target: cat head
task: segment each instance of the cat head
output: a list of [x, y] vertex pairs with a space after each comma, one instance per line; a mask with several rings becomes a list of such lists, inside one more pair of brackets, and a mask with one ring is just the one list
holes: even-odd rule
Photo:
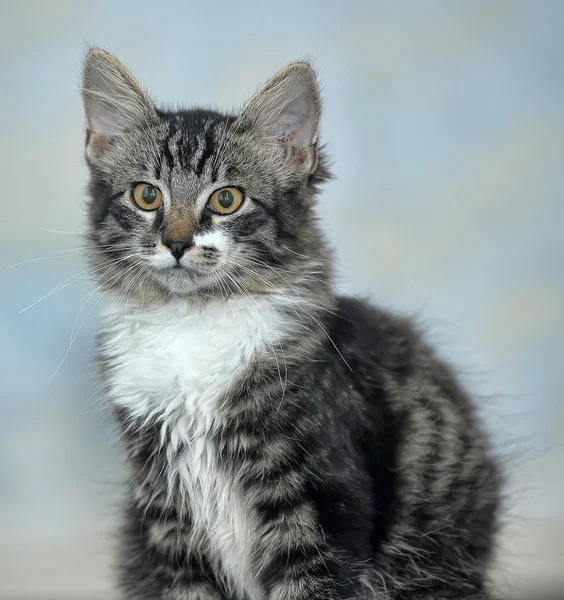
[[177, 111], [161, 111], [121, 63], [109, 53], [94, 48], [84, 61], [82, 91], [87, 121], [86, 158], [91, 172], [89, 216], [90, 257], [95, 277], [102, 286], [122, 292], [126, 288], [156, 292], [164, 296], [268, 290], [275, 280], [282, 282], [300, 265], [300, 256], [322, 255], [319, 237], [312, 213], [312, 200], [318, 184], [330, 177], [319, 149], [321, 102], [316, 76], [308, 63], [292, 63], [272, 77], [236, 115], [200, 109]]

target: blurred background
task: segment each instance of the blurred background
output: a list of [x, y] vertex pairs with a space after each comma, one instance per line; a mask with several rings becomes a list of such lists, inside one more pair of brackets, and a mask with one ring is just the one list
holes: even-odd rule
[[[99, 298], [86, 277], [82, 239], [87, 174], [83, 158], [84, 122], [79, 91], [80, 63], [89, 42], [114, 52], [159, 102], [236, 107], [283, 64], [306, 56], [319, 69], [325, 100], [323, 131], [338, 179], [327, 186], [318, 204], [320, 220], [337, 250], [340, 286], [416, 317], [443, 355], [458, 366], [465, 382], [476, 397], [509, 474], [505, 524], [495, 576], [513, 597], [561, 589], [564, 570], [564, 117], [564, 2], [507, 0], [406, 2], [254, 1], [16, 1], [0, 1], [0, 173], [2, 181], [0, 235], [0, 598], [110, 599], [112, 538], [124, 474], [116, 432], [98, 391], [92, 361]], [[71, 332], [80, 330], [69, 352]]]

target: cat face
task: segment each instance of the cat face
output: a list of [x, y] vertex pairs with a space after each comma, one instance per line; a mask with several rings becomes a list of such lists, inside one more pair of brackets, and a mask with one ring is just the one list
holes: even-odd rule
[[91, 172], [89, 237], [93, 247], [90, 258], [97, 278], [105, 287], [117, 290], [150, 288], [166, 295], [190, 295], [220, 290], [244, 293], [256, 289], [266, 290], [281, 278], [297, 255], [304, 254], [318, 236], [311, 216], [311, 202], [316, 184], [328, 177], [317, 148], [321, 103], [314, 73], [306, 63], [295, 63], [278, 73], [253, 97], [238, 116], [203, 110], [168, 112], [157, 110], [141, 87], [114, 57], [100, 50], [92, 50], [84, 63], [83, 94], [88, 125], [86, 155]]

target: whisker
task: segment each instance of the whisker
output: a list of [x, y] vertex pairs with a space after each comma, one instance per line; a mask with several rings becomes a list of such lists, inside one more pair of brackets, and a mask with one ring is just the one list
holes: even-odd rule
[[[288, 285], [293, 292], [299, 297], [299, 301], [300, 305], [305, 305], [338, 317], [343, 318], [341, 313], [335, 311], [322, 305], [316, 304], [305, 298], [303, 296], [298, 289], [295, 288], [288, 280], [281, 276], [280, 276]], [[289, 298], [291, 302], [297, 302], [297, 300], [293, 298]]]
[[[109, 281], [117, 277], [117, 280], [103, 292], [93, 305], [85, 316], [75, 334], [71, 338], [69, 345], [61, 361], [49, 379], [50, 383], [56, 375], [58, 371], [59, 371], [70, 352], [73, 344], [89, 316], [97, 305], [108, 292], [119, 282], [122, 277], [126, 275], [128, 271], [123, 273], [119, 273], [111, 278]], [[83, 306], [80, 312], [84, 309], [84, 304]], [[134, 267], [134, 264], [130, 269]]]
[[120, 259], [111, 259], [93, 267], [91, 267], [76, 274], [56, 286], [40, 298], [31, 304], [20, 310], [18, 314], [21, 314], [69, 285], [101, 270], [110, 264], [117, 264], [136, 255], [134, 254]]
[[298, 307], [311, 317], [314, 321], [320, 328], [326, 336], [350, 371], [353, 372], [352, 368], [346, 360], [334, 341], [327, 331], [313, 315], [302, 306], [298, 305]]
[[[138, 283], [143, 277], [148, 275], [149, 267], [145, 265], [141, 265], [139, 272], [133, 278], [131, 284], [126, 288], [125, 299], [125, 307], [124, 312], [126, 316], [128, 313], [128, 306], [129, 300], [133, 291]], [[114, 319], [114, 321], [117, 317], [117, 311]], [[120, 301], [121, 303], [123, 300], [123, 296]], [[118, 306], [116, 310], [119, 310], [119, 303]]]
[[242, 283], [237, 281], [224, 269], [224, 274], [229, 278], [238, 289], [242, 291], [244, 297], [248, 298], [260, 321], [268, 338], [276, 365], [281, 385], [282, 395], [279, 406], [280, 408], [286, 392], [288, 373], [287, 363], [279, 335], [277, 336], [280, 349], [284, 362], [285, 372], [285, 376], [283, 380], [277, 355], [269, 332], [257, 306], [250, 293]]
[[283, 245], [283, 248], [288, 251], [297, 256], [308, 260], [321, 260], [320, 257], [311, 257], [297, 252], [285, 245]]
[[85, 234], [81, 232], [70, 232], [53, 229], [40, 227], [36, 227], [35, 229], [46, 232], [60, 234], [67, 235], [71, 235], [84, 236]]
[[8, 266], [0, 270], [0, 274], [13, 268], [27, 264], [48, 260], [53, 260], [63, 258], [81, 257], [86, 253], [82, 252], [87, 249], [89, 254], [103, 253], [107, 253], [108, 250], [129, 250], [138, 249], [139, 245], [133, 245], [131, 246], [108, 246], [107, 249], [103, 249], [99, 246], [83, 247], [73, 248], [65, 250], [55, 251], [54, 256], [41, 257], [25, 260]]
[[[104, 282], [96, 287], [94, 290], [89, 293], [79, 312], [76, 317], [71, 330], [70, 342], [69, 351], [75, 338], [74, 333], [75, 328], [79, 318], [82, 312], [86, 306], [88, 302], [93, 295], [101, 290], [102, 286], [108, 282]], [[123, 272], [124, 276], [128, 274], [136, 265], [134, 264], [129, 267]], [[122, 273], [118, 273], [108, 280], [109, 282], [116, 278], [117, 276], [122, 274]], [[106, 272], [110, 270], [114, 265], [111, 265]]]
[[119, 245], [113, 245], [101, 246], [99, 245], [85, 246], [56, 251], [55, 254], [63, 254], [69, 252], [79, 252], [88, 251], [89, 254], [96, 253], [106, 253], [111, 251], [120, 250], [126, 250], [139, 248], [138, 244], [127, 245], [125, 244], [121, 244]]
[[252, 261], [260, 265], [273, 270], [282, 278], [284, 277], [280, 273], [280, 271], [300, 276], [307, 280], [318, 281], [326, 284], [348, 295], [357, 300], [359, 300], [359, 298], [347, 290], [337, 285], [332, 281], [317, 277], [313, 277], [311, 273], [307, 274], [292, 270], [283, 268], [276, 268], [260, 260], [253, 257], [245, 257], [245, 261], [246, 260]]
[[5, 268], [0, 270], [0, 274], [18, 266], [48, 260], [52, 260], [60, 258], [66, 258], [69, 256], [62, 256], [55, 256], [41, 257], [27, 260], [16, 263]]
[[[318, 319], [311, 314], [304, 306], [305, 302], [295, 302], [290, 298], [295, 311], [295, 306], [301, 310], [305, 313], [313, 320], [326, 336], [350, 371], [353, 372], [352, 368], [349, 364], [332, 338], [327, 331], [321, 324]], [[288, 283], [290, 286], [299, 297], [299, 293]], [[264, 266], [270, 266], [265, 263]]]
[[[113, 313], [111, 319], [114, 323], [116, 319], [119, 312], [120, 305], [124, 298], [128, 298], [129, 294], [133, 289], [133, 288], [136, 283], [141, 277], [144, 274], [149, 270], [149, 267], [143, 265], [139, 262], [137, 266], [141, 265], [140, 271], [134, 275], [132, 279], [126, 286], [118, 299], [116, 307]], [[126, 301], [125, 314], [127, 314], [127, 299]]]
[[[288, 296], [281, 289], [276, 287], [270, 281], [253, 270], [243, 265], [243, 260], [239, 263], [233, 261], [226, 258], [226, 262], [235, 266], [249, 271], [251, 275], [257, 277], [278, 293], [282, 294], [290, 303], [297, 303], [297, 300]], [[315, 309], [331, 314], [337, 317], [342, 317], [341, 314], [326, 307], [321, 305], [315, 304], [310, 301], [305, 299], [299, 291], [284, 277], [280, 276], [287, 284], [290, 289], [298, 296], [300, 304], [303, 304]], [[293, 311], [296, 312], [296, 310], [292, 304]], [[298, 315], [299, 318], [302, 318]]]
[[[252, 269], [240, 263], [231, 262], [233, 265], [241, 268], [250, 273], [257, 281], [261, 281], [273, 289], [276, 293], [280, 293], [283, 297], [288, 298], [286, 294], [279, 288], [267, 279]], [[296, 312], [296, 316], [300, 319], [300, 316], [292, 305], [293, 310]]]

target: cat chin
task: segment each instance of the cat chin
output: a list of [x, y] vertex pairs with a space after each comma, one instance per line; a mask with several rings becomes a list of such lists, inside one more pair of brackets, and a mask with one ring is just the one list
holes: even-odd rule
[[209, 284], [209, 278], [204, 274], [198, 273], [191, 269], [190, 270], [183, 267], [175, 267], [165, 270], [155, 270], [154, 277], [161, 287], [170, 293], [180, 296], [192, 295]]

